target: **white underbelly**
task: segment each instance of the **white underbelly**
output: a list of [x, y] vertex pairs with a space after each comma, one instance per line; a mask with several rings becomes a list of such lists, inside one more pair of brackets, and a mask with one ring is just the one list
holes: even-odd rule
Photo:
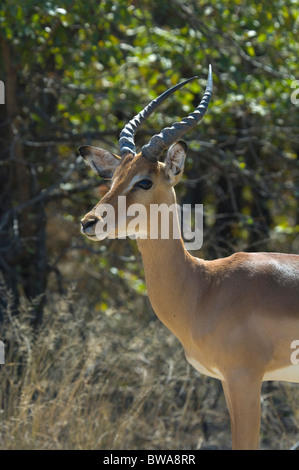
[[[263, 381], [285, 381], [290, 382], [299, 383], [299, 364], [295, 364], [297, 365], [292, 365], [265, 373], [263, 377]], [[217, 368], [213, 367], [208, 369], [192, 357], [187, 357], [188, 362], [199, 372], [210, 377], [216, 378], [220, 380], [225, 380], [222, 374]]]
[[199, 372], [210, 377], [213, 377], [218, 379], [223, 380], [223, 376], [216, 368], [212, 367], [208, 369], [206, 368], [196, 360], [195, 359], [191, 357], [187, 357], [187, 361]]
[[283, 381], [299, 383], [299, 364], [295, 364], [297, 365], [290, 365], [284, 368], [281, 368], [273, 371], [267, 372], [264, 374], [263, 381]]

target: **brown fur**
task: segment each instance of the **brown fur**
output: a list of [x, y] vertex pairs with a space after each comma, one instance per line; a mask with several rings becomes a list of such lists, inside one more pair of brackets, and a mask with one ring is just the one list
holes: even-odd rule
[[[299, 382], [299, 365], [286, 370], [290, 366], [291, 342], [299, 339], [299, 256], [274, 253], [237, 253], [227, 258], [208, 261], [195, 258], [186, 251], [182, 240], [162, 240], [138, 239], [138, 246], [142, 256], [149, 299], [158, 317], [179, 339], [185, 350], [187, 359], [201, 371], [221, 380], [230, 413], [234, 449], [253, 449], [258, 447], [260, 420], [260, 392], [262, 381], [274, 378]], [[133, 187], [127, 194], [127, 205], [137, 202], [146, 205], [165, 202], [169, 205], [176, 202], [173, 186], [180, 180], [182, 172], [175, 173], [182, 150], [178, 143], [167, 155], [166, 164], [149, 162], [140, 154], [136, 156], [128, 155], [121, 162], [114, 174], [111, 190], [100, 200], [99, 205], [107, 203], [117, 206], [117, 197], [124, 192], [135, 175], [149, 175], [153, 181], [153, 188], [148, 191], [137, 190]], [[95, 217], [96, 207], [83, 218], [83, 224]], [[91, 236], [92, 227], [87, 235]]]

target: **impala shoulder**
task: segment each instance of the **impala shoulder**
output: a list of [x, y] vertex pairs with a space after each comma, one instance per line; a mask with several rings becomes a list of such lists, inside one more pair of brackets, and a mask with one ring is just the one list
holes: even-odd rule
[[238, 252], [226, 257], [213, 260], [205, 261], [204, 262], [206, 270], [211, 276], [228, 275], [233, 272], [240, 269], [246, 269], [246, 267], [250, 261], [251, 258], [249, 253], [242, 252]]
[[208, 269], [211, 274], [218, 281], [234, 277], [238, 283], [238, 279], [248, 280], [252, 279], [261, 280], [267, 279], [275, 282], [279, 282], [279, 284], [298, 285], [299, 281], [299, 256], [290, 254], [270, 253], [259, 252], [255, 253], [238, 252], [228, 257], [209, 262]]

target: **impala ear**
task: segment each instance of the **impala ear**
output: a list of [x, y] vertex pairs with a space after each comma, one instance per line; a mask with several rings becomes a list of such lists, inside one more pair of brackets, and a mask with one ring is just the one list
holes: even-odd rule
[[114, 154], [106, 150], [91, 146], [84, 145], [79, 147], [78, 150], [80, 154], [90, 166], [96, 174], [103, 178], [107, 179], [111, 179], [113, 175], [115, 170], [119, 164], [121, 160], [121, 158]]
[[181, 179], [183, 172], [186, 155], [187, 145], [184, 141], [178, 141], [169, 148], [165, 161], [165, 173], [171, 184], [174, 185]]

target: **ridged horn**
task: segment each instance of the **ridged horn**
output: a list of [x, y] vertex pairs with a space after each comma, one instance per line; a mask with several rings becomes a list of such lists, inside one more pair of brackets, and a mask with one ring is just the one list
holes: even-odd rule
[[119, 142], [120, 153], [122, 157], [128, 153], [136, 154], [134, 139], [135, 134], [139, 128], [148, 117], [155, 111], [157, 107], [161, 104], [171, 95], [176, 91], [191, 81], [199, 77], [195, 76], [180, 83], [169, 89], [159, 96], [159, 97], [152, 101], [127, 124], [120, 133]]
[[171, 127], [166, 128], [159, 134], [153, 136], [147, 145], [143, 146], [142, 151], [143, 156], [152, 161], [157, 161], [165, 149], [169, 148], [174, 142], [178, 140], [187, 132], [197, 125], [204, 115], [208, 107], [211, 97], [213, 88], [212, 68], [210, 64], [205, 92], [200, 103], [194, 111], [186, 117], [182, 119], [182, 121], [174, 123]]

